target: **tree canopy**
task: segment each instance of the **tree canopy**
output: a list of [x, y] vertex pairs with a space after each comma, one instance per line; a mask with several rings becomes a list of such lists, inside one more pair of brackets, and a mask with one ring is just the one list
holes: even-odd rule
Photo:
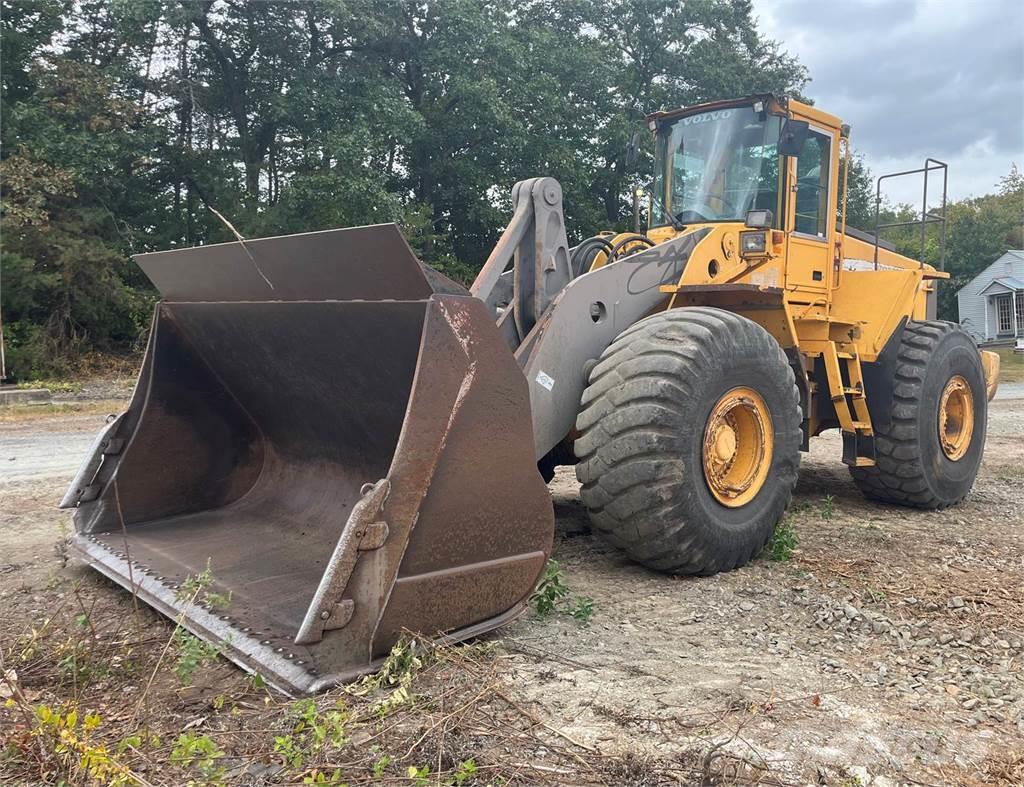
[[[66, 0], [2, 0], [2, 111], [3, 311], [10, 372], [23, 377], [58, 371], [83, 350], [128, 350], [144, 341], [154, 294], [129, 258], [131, 253], [233, 239], [216, 209], [247, 237], [397, 220], [421, 258], [457, 278], [468, 279], [486, 257], [509, 214], [508, 190], [519, 179], [544, 174], [562, 181], [569, 229], [576, 239], [628, 223], [630, 176], [625, 167], [625, 141], [649, 111], [762, 91], [799, 96], [809, 77], [802, 66], [759, 31], [747, 0], [530, 0], [514, 4], [480, 0]], [[987, 231], [988, 207], [977, 204], [979, 234]]]

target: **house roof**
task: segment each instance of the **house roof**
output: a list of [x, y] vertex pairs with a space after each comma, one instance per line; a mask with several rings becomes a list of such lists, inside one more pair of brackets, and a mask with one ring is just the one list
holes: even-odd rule
[[[993, 267], [1011, 256], [1019, 260], [1024, 260], [1024, 249], [1012, 250], [1007, 251], [976, 275], [965, 285], [957, 291], [958, 294], [962, 292], [966, 294], [971, 292], [976, 282], [986, 276]], [[1005, 278], [1014, 278], [1012, 277], [1002, 277]]]
[[1024, 291], [1024, 282], [1014, 277], [999, 277], [990, 282], [987, 286], [980, 290], [978, 294], [983, 294], [995, 285], [999, 285], [1008, 290], [1015, 292]]

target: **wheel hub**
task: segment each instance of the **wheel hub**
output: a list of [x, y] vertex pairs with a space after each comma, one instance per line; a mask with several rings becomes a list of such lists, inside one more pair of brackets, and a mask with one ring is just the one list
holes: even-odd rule
[[771, 464], [773, 444], [773, 435], [770, 413], [762, 397], [751, 388], [737, 387], [725, 393], [713, 407], [706, 423], [703, 446], [703, 469], [708, 486], [717, 501], [728, 507], [739, 507], [751, 501], [762, 488]]
[[714, 439], [714, 445], [715, 459], [721, 463], [727, 463], [733, 459], [737, 448], [737, 440], [735, 430], [729, 425], [723, 423], [716, 431]]
[[965, 378], [959, 375], [954, 375], [948, 381], [941, 396], [938, 416], [939, 420], [938, 424], [940, 443], [945, 456], [951, 461], [958, 461], [965, 455], [971, 443], [974, 427], [974, 405], [973, 394]]

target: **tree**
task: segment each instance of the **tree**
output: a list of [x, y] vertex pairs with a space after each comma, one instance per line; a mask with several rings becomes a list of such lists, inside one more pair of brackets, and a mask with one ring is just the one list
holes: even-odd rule
[[519, 179], [548, 174], [562, 181], [569, 232], [576, 240], [628, 221], [628, 192], [643, 175], [625, 172], [624, 144], [650, 111], [728, 95], [767, 91], [798, 94], [807, 78], [803, 68], [757, 31], [748, 0], [530, 0], [514, 5], [486, 0], [277, 0], [255, 3], [240, 0], [3, 0], [2, 66], [4, 274], [3, 305], [14, 373], [25, 376], [65, 367], [76, 353], [89, 349], [126, 350], [143, 341], [154, 292], [127, 257], [139, 251], [229, 240], [234, 236], [213, 211], [223, 213], [246, 237], [399, 220], [420, 257], [457, 277], [469, 279], [485, 258], [507, 218], [510, 188]]

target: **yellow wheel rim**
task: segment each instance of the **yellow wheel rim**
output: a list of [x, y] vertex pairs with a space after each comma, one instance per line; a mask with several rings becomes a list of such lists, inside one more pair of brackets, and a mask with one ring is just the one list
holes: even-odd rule
[[769, 411], [762, 397], [751, 388], [737, 387], [725, 393], [714, 406], [707, 420], [703, 443], [703, 468], [708, 487], [718, 502], [728, 507], [740, 507], [751, 501], [763, 486], [771, 464], [773, 448], [773, 429]]
[[939, 411], [939, 436], [943, 452], [950, 461], [957, 461], [965, 455], [971, 443], [974, 427], [974, 403], [972, 391], [964, 377], [955, 374], [947, 383], [941, 397]]

